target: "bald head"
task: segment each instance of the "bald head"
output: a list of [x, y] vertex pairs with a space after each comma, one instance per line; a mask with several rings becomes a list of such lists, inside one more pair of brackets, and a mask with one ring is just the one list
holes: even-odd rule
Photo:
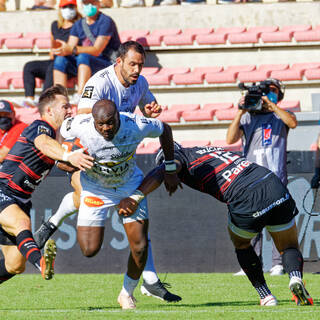
[[97, 132], [103, 136], [107, 140], [112, 140], [114, 136], [118, 130], [120, 125], [119, 114], [116, 106], [113, 101], [109, 100], [98, 100], [93, 106], [92, 110], [92, 114], [94, 121], [94, 125]]

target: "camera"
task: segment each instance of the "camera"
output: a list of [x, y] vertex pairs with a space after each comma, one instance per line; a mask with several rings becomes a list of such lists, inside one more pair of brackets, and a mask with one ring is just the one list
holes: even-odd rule
[[262, 81], [258, 84], [253, 83], [251, 86], [247, 86], [243, 83], [239, 83], [238, 88], [243, 91], [246, 91], [246, 93], [243, 105], [239, 105], [239, 109], [242, 109], [251, 111], [258, 112], [262, 111], [263, 105], [263, 101], [260, 97], [267, 95], [270, 91], [270, 84], [272, 83], [267, 80], [263, 81]]

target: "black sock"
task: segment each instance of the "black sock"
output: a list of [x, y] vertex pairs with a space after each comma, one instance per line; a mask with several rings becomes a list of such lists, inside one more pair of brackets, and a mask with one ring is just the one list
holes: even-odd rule
[[294, 248], [287, 248], [289, 249], [285, 249], [282, 255], [282, 261], [284, 269], [288, 274], [290, 278], [294, 276], [301, 278], [303, 277], [303, 257], [301, 253], [298, 249]]
[[32, 233], [28, 230], [24, 230], [17, 235], [16, 240], [18, 249], [25, 258], [38, 269], [41, 270], [40, 265], [41, 254], [40, 250], [34, 240]]
[[252, 246], [251, 245], [246, 249], [236, 249], [236, 254], [240, 265], [243, 270], [246, 274], [253, 286], [256, 288], [267, 285], [263, 274], [262, 265], [260, 260], [254, 250]]
[[0, 284], [8, 280], [14, 276], [16, 275], [14, 274], [10, 274], [7, 270], [5, 266], [5, 261], [6, 260], [2, 259], [0, 261]]

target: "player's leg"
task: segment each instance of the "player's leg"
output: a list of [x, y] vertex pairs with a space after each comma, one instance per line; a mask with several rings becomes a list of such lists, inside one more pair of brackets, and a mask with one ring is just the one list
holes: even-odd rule
[[34, 240], [31, 231], [31, 222], [29, 216], [16, 204], [11, 204], [1, 211], [0, 218], [0, 224], [4, 232], [7, 233], [9, 238], [14, 238], [17, 248], [23, 257], [36, 267], [41, 273], [44, 279], [48, 280], [51, 279], [54, 273], [53, 267], [56, 254], [56, 247], [53, 240], [49, 240], [45, 248], [44, 257], [42, 257], [41, 253]]
[[292, 221], [288, 223], [283, 225], [273, 226], [267, 226], [268, 230], [271, 235], [278, 250], [282, 254], [282, 258], [283, 266], [285, 270], [288, 274], [290, 279], [289, 287], [292, 292], [294, 296], [295, 301], [297, 305], [312, 305], [313, 301], [311, 297], [305, 288], [302, 280], [303, 276], [303, 257], [299, 249], [297, 231], [297, 230], [294, 218]]
[[260, 260], [250, 243], [251, 239], [257, 234], [248, 232], [239, 228], [229, 221], [228, 229], [230, 237], [234, 245], [236, 254], [239, 264], [246, 274], [249, 280], [258, 293], [260, 297], [260, 305], [265, 306], [273, 306], [277, 305], [277, 300], [272, 294], [266, 283], [263, 273], [262, 265]]
[[77, 171], [72, 174], [71, 179], [71, 185], [74, 189], [74, 192], [71, 192], [65, 195], [60, 204], [58, 209], [55, 214], [50, 217], [48, 221], [44, 222], [34, 234], [34, 238], [39, 248], [42, 248], [46, 242], [57, 229], [64, 219], [73, 214], [76, 213], [80, 205], [81, 184], [80, 181], [80, 171]]

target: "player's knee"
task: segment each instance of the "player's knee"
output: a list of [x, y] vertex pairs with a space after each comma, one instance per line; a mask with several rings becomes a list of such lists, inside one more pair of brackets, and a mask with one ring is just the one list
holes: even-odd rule
[[81, 250], [83, 255], [86, 257], [91, 258], [89, 257], [94, 257], [99, 251], [100, 250], [100, 246], [97, 246], [88, 245], [84, 246], [81, 246]]
[[133, 244], [131, 247], [132, 255], [137, 259], [140, 261], [143, 261], [147, 254], [147, 250], [148, 246], [146, 241], [141, 241], [141, 242]]

